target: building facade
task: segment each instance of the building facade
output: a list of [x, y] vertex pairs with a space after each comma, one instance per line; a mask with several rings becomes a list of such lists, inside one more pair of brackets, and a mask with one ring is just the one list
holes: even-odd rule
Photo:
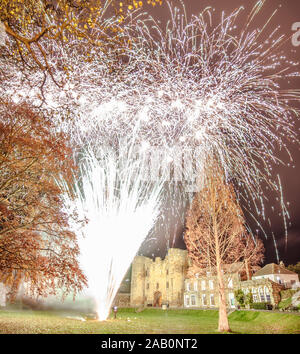
[[131, 291], [130, 302], [131, 306], [148, 306], [159, 307], [165, 304], [171, 307], [182, 307], [183, 305], [184, 282], [188, 266], [187, 250], [171, 248], [168, 252], [164, 260], [157, 256], [154, 261], [150, 258], [142, 256], [136, 256], [132, 264]]
[[268, 264], [256, 272], [252, 277], [253, 280], [265, 279], [269, 279], [274, 282], [284, 286], [286, 288], [290, 288], [294, 286], [292, 285], [299, 283], [299, 279], [298, 274], [291, 271], [285, 268], [283, 263], [282, 262], [278, 265], [273, 263], [269, 264]]
[[[280, 291], [285, 288], [281, 285], [268, 279], [249, 280], [243, 281], [240, 280], [239, 272], [225, 275], [225, 290], [227, 306], [229, 308], [236, 308], [238, 305], [236, 301], [234, 292], [239, 289], [243, 291], [245, 295], [251, 292], [254, 303], [263, 302], [276, 305], [280, 302]], [[184, 307], [191, 308], [195, 307], [202, 308], [217, 308], [219, 305], [219, 296], [216, 276], [204, 276], [199, 278], [185, 279]]]
[[[192, 278], [188, 278], [188, 269], [191, 264], [186, 250], [170, 248], [164, 260], [158, 257], [153, 260], [150, 258], [142, 256], [136, 256], [132, 264], [130, 302], [130, 306], [135, 307], [144, 306], [159, 307], [165, 304], [170, 307], [201, 308], [217, 308], [219, 305], [219, 300], [218, 285], [216, 276], [208, 272], [204, 274], [197, 274]], [[253, 302], [263, 302], [277, 305], [280, 301], [280, 291], [286, 288], [292, 283], [291, 280], [298, 281], [298, 275], [285, 269], [284, 267], [270, 264], [257, 271], [251, 280], [243, 280], [241, 276], [241, 264], [228, 265], [224, 278], [225, 284], [225, 290], [228, 308], [236, 308], [235, 291], [239, 289], [243, 291], [245, 295], [251, 292], [252, 296]], [[274, 278], [261, 273], [269, 273], [269, 269], [274, 270]], [[282, 278], [277, 278], [278, 271]]]
[[[184, 307], [214, 308], [219, 306], [219, 297], [218, 288], [217, 277], [207, 272], [206, 274], [185, 280], [184, 303]], [[239, 272], [233, 272], [225, 274], [224, 279], [227, 304], [230, 309], [235, 307], [234, 291], [239, 287], [240, 280]]]
[[6, 306], [6, 288], [4, 284], [2, 283], [0, 283], [0, 307], [2, 307]]

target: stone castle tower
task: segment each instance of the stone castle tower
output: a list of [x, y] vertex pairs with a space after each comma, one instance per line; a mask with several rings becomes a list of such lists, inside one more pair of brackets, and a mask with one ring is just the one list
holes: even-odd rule
[[170, 248], [164, 260], [157, 256], [154, 261], [150, 258], [142, 256], [136, 256], [132, 264], [131, 289], [131, 295], [130, 306], [159, 306], [163, 304], [167, 304], [172, 307], [179, 307], [183, 305], [184, 282], [188, 265], [187, 254], [186, 250]]

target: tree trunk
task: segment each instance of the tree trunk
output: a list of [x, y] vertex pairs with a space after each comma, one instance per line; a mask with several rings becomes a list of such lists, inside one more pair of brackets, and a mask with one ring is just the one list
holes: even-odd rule
[[223, 275], [220, 264], [217, 267], [218, 288], [219, 290], [219, 316], [218, 331], [221, 332], [229, 332], [230, 330], [227, 313], [226, 304], [226, 298]]
[[247, 277], [247, 280], [251, 280], [251, 278], [250, 273], [248, 260], [246, 258], [245, 263], [245, 265]]

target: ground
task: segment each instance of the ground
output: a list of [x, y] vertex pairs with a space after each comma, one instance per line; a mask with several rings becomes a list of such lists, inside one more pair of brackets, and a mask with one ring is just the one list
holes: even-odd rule
[[[120, 309], [115, 320], [112, 315], [107, 321], [101, 322], [96, 321], [90, 318], [85, 321], [81, 321], [82, 315], [77, 313], [34, 311], [27, 310], [20, 312], [16, 311], [0, 310], [0, 333], [74, 333], [78, 334], [82, 333], [99, 334], [131, 334], [135, 333], [158, 334], [184, 334], [217, 333], [218, 312], [213, 310], [166, 310], [146, 309], [141, 312], [137, 312], [133, 309]], [[300, 333], [300, 316], [296, 314], [277, 313], [253, 311], [235, 311], [229, 315], [230, 327], [234, 333]]]

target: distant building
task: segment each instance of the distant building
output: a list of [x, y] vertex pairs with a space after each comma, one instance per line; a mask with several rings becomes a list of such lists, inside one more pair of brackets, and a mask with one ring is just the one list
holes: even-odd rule
[[[192, 277], [188, 277], [188, 269], [191, 264], [186, 250], [170, 248], [164, 260], [156, 256], [155, 260], [142, 256], [136, 256], [132, 264], [131, 288], [130, 297], [130, 306], [136, 307], [141, 306], [148, 306], [159, 307], [165, 304], [171, 307], [200, 308], [217, 308], [219, 304], [218, 284], [216, 275], [206, 272], [202, 272]], [[237, 306], [234, 294], [236, 290], [240, 289], [246, 294], [252, 292], [253, 302], [265, 302], [276, 306], [280, 301], [280, 291], [288, 287], [294, 282], [298, 282], [298, 275], [284, 268], [285, 267], [272, 264], [267, 265], [255, 273], [251, 280], [244, 280], [244, 270], [241, 263], [228, 265], [224, 276], [225, 286], [225, 290], [228, 308], [234, 308]]]
[[299, 279], [298, 274], [291, 271], [285, 268], [282, 262], [280, 263], [282, 264], [278, 265], [273, 263], [269, 264], [268, 264], [256, 272], [252, 277], [253, 280], [264, 279], [269, 279], [278, 284], [282, 285], [286, 288], [290, 288], [295, 284], [299, 282]]
[[131, 292], [130, 301], [130, 306], [148, 306], [159, 307], [163, 304], [173, 307], [182, 307], [183, 305], [184, 282], [188, 265], [187, 251], [174, 248], [170, 248], [164, 260], [157, 256], [154, 261], [150, 258], [142, 256], [136, 256], [132, 264]]
[[6, 288], [4, 284], [2, 283], [0, 283], [0, 307], [2, 307], [6, 306]]
[[[226, 302], [228, 308], [236, 308], [237, 304], [235, 298], [234, 292], [239, 289], [243, 291], [245, 295], [251, 292], [252, 296], [253, 302], [265, 302], [276, 306], [280, 301], [280, 291], [284, 289], [283, 286], [274, 282], [269, 279], [262, 279], [241, 281], [240, 272], [236, 270], [226, 272], [224, 277]], [[217, 279], [216, 275], [207, 274], [196, 278], [185, 279], [184, 306], [188, 308], [196, 307], [201, 308], [217, 308], [219, 305], [219, 297]]]
[[[213, 274], [212, 275], [209, 271], [205, 271], [204, 274], [198, 275], [196, 273], [196, 276], [191, 278], [185, 279], [184, 306], [187, 307], [215, 308], [219, 306], [219, 298], [217, 276]], [[236, 304], [235, 303], [234, 291], [239, 287], [240, 281], [240, 271], [242, 267], [240, 263], [228, 266], [227, 266], [226, 274], [224, 276], [225, 294], [226, 292], [227, 306], [230, 308], [234, 308]]]

